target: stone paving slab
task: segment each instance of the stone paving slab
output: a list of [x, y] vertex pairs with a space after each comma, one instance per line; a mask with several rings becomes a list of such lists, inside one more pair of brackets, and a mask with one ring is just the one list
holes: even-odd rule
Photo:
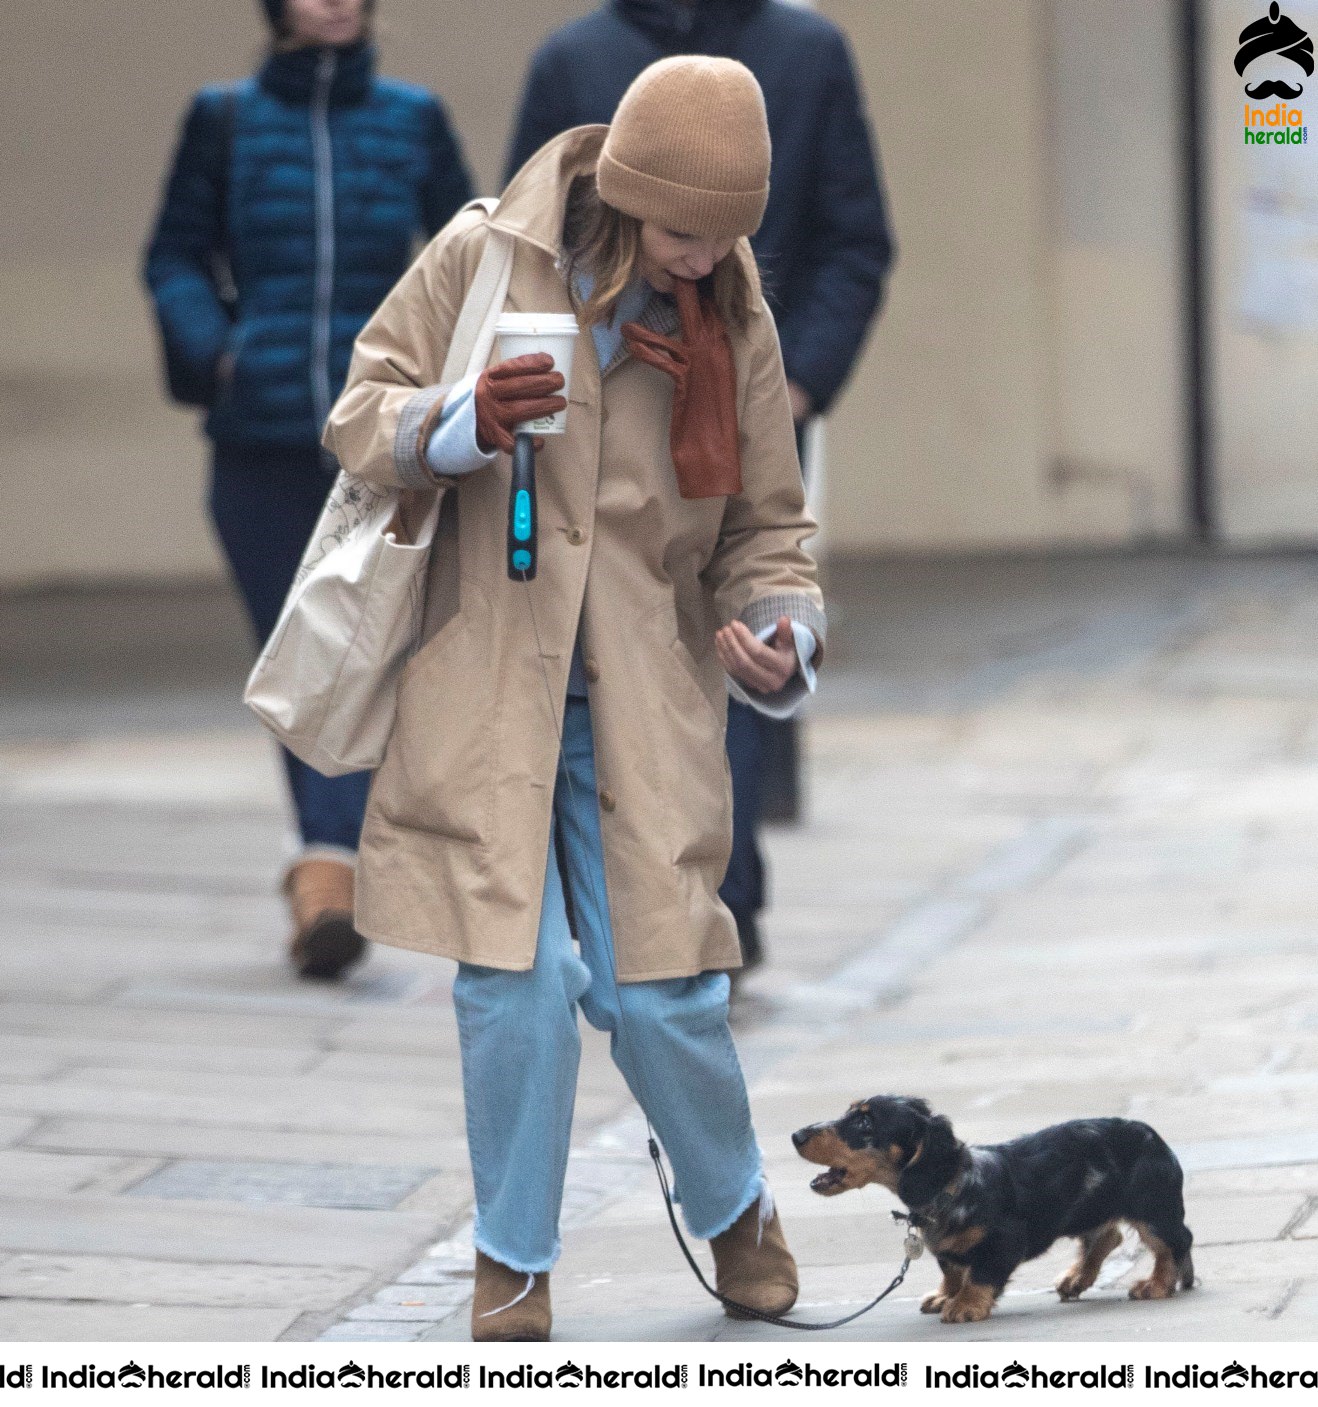
[[0, 1297], [11, 1299], [79, 1300], [126, 1304], [182, 1304], [223, 1308], [271, 1307], [328, 1311], [365, 1288], [370, 1279], [369, 1270], [311, 1265], [283, 1265], [255, 1266], [249, 1262], [181, 1261], [122, 1256], [20, 1254], [0, 1263]]
[[1246, 1168], [1236, 1167], [1189, 1172], [1186, 1186], [1198, 1195], [1225, 1195], [1279, 1192], [1298, 1192], [1304, 1195], [1318, 1196], [1318, 1162], [1283, 1165], [1266, 1165]]
[[104, 1039], [159, 1040], [200, 1044], [239, 1045], [304, 1050], [332, 1032], [337, 1022], [333, 1014], [282, 1012], [278, 1021], [271, 1021], [269, 1014], [237, 1011], [150, 1010], [120, 1005], [84, 1005], [72, 1001], [5, 1001], [0, 1009], [6, 1033], [30, 1032], [58, 1037], [65, 1035]]
[[9, 1146], [26, 1138], [39, 1123], [36, 1119], [7, 1115], [0, 1115], [0, 1146]]
[[365, 1342], [412, 1342], [422, 1338], [427, 1321], [393, 1321], [367, 1322], [357, 1319], [346, 1319], [331, 1326], [315, 1337], [324, 1341]]
[[434, 1174], [398, 1202], [395, 1209], [401, 1211], [424, 1213], [432, 1217], [436, 1226], [447, 1227], [453, 1224], [471, 1205], [471, 1191], [469, 1175], [460, 1155], [454, 1158], [448, 1170]]
[[433, 1170], [421, 1167], [365, 1167], [348, 1165], [236, 1161], [177, 1160], [135, 1183], [128, 1191], [128, 1196], [185, 1200], [220, 1200], [229, 1203], [380, 1210], [394, 1209], [432, 1177]]
[[[445, 1105], [461, 1098], [459, 1071], [454, 1066], [455, 1049], [418, 1055], [395, 1051], [332, 1050], [318, 1059], [304, 1072], [320, 1080], [341, 1080], [350, 1085], [362, 1082], [414, 1091], [430, 1089], [442, 1091], [440, 1097]], [[625, 1089], [609, 1055], [606, 1040], [590, 1038], [593, 1033], [584, 1031], [578, 1079], [578, 1092], [608, 1095], [612, 1100], [625, 1096]], [[452, 1018], [445, 1016], [444, 1024], [449, 1025]]]
[[0, 1150], [0, 1196], [41, 1196], [55, 1193], [112, 1195], [138, 1184], [158, 1167], [158, 1160], [141, 1157], [80, 1156], [50, 1153], [28, 1148]]
[[379, 1321], [400, 1321], [429, 1324], [449, 1318], [456, 1307], [466, 1303], [469, 1293], [468, 1287], [460, 1285], [426, 1286], [394, 1286], [386, 1286], [372, 1302], [357, 1306], [349, 1312], [348, 1319], [356, 1322]]
[[298, 1311], [291, 1307], [222, 1309], [210, 1307], [133, 1305], [10, 1299], [0, 1304], [0, 1341], [101, 1343], [106, 1342], [268, 1342], [279, 1338], [297, 1317]]
[[206, 1045], [181, 1042], [85, 1039], [75, 1035], [53, 1036], [28, 1034], [0, 1036], [0, 1069], [15, 1070], [15, 1061], [24, 1057], [42, 1061], [53, 1072], [66, 1072], [75, 1067], [133, 1069], [158, 1068], [236, 1073], [292, 1074], [313, 1068], [321, 1058], [317, 1052], [294, 1048]]
[[420, 1057], [435, 1055], [454, 1057], [458, 1054], [458, 1040], [450, 1013], [431, 1009], [428, 1013], [430, 1025], [419, 1029], [404, 1025], [394, 1030], [377, 1022], [348, 1019], [321, 1043], [328, 1050], [383, 1055], [397, 1054]]
[[1315, 1101], [1297, 1100], [1283, 1090], [1253, 1097], [1220, 1094], [1206, 1089], [1191, 1093], [1141, 1094], [1132, 1101], [1131, 1114], [1153, 1124], [1172, 1143], [1190, 1142], [1201, 1130], [1230, 1130], [1235, 1139], [1293, 1133], [1306, 1142], [1313, 1137]]
[[154, 885], [130, 888], [104, 883], [98, 885], [63, 883], [53, 890], [43, 876], [0, 881], [0, 899], [17, 922], [55, 919], [75, 927], [84, 924], [104, 932], [122, 929], [137, 933], [157, 933], [163, 939], [183, 923], [213, 932], [216, 919], [227, 919], [240, 929], [277, 911], [270, 895], [210, 894], [201, 886], [179, 892]]
[[338, 1210], [285, 1206], [274, 1208], [198, 1200], [187, 1203], [107, 1197], [11, 1197], [0, 1202], [0, 1249], [57, 1253], [84, 1253], [184, 1260], [248, 1261], [257, 1265], [297, 1264], [371, 1267], [405, 1254], [433, 1233], [434, 1221], [423, 1213]]
[[8, 1058], [4, 1060], [3, 1068], [6, 1075], [13, 1080], [22, 1081], [39, 1081], [54, 1075], [63, 1070], [68, 1062], [56, 1056], [35, 1050], [24, 1050], [20, 1047]]
[[[236, 1109], [284, 1109], [303, 1099], [315, 1110], [315, 1117], [331, 1126], [342, 1121], [347, 1112], [360, 1100], [360, 1091], [343, 1081], [321, 1079], [315, 1071], [294, 1075], [260, 1075], [243, 1072], [182, 1071], [165, 1068], [128, 1070], [88, 1066], [70, 1068], [64, 1077], [70, 1085], [103, 1087], [109, 1099], [118, 1091], [159, 1092], [169, 1095], [185, 1094], [232, 1103]], [[460, 1104], [461, 1090], [442, 1086], [433, 1077], [428, 1080], [395, 1079], [387, 1082], [393, 1107], [379, 1115], [383, 1124], [391, 1125], [398, 1112], [413, 1117], [429, 1114], [449, 1114]]]
[[141, 1121], [128, 1118], [104, 1119], [55, 1119], [39, 1123], [28, 1121], [26, 1143], [33, 1147], [80, 1152], [102, 1151], [117, 1152], [139, 1151], [155, 1157], [225, 1157], [240, 1152], [264, 1159], [301, 1163], [331, 1162], [389, 1166], [424, 1165], [428, 1160], [446, 1164], [462, 1164], [465, 1159], [465, 1144], [460, 1127], [438, 1135], [422, 1130], [395, 1136], [343, 1130], [333, 1133], [243, 1127], [239, 1135], [230, 1124], [207, 1125]]
[[61, 1081], [27, 1085], [0, 1083], [0, 1109], [10, 1112], [25, 1112], [55, 1117], [102, 1116], [110, 1109], [128, 1119], [222, 1124], [232, 1128], [298, 1129], [325, 1133], [353, 1125], [365, 1133], [406, 1135], [430, 1132], [437, 1135], [457, 1119], [456, 1101], [445, 1110], [381, 1101], [363, 1101], [327, 1095], [322, 1101], [303, 1103], [305, 1097], [293, 1091], [281, 1098], [270, 1096], [258, 1104], [243, 1102], [231, 1094], [197, 1095]]
[[1307, 1240], [1318, 1238], [1318, 1199], [1309, 1198], [1304, 1208], [1301, 1216], [1297, 1217], [1291, 1234], [1298, 1239]]
[[29, 1000], [35, 1003], [76, 1003], [88, 1006], [99, 1005], [112, 1000], [122, 978], [110, 973], [89, 974], [75, 969], [46, 969], [33, 966], [24, 971], [16, 971], [7, 979], [8, 995], [17, 1000]]

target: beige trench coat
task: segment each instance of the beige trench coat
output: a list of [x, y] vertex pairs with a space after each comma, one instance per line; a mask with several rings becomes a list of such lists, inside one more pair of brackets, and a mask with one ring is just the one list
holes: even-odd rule
[[[744, 492], [728, 498], [682, 499], [668, 448], [673, 383], [664, 373], [626, 356], [601, 377], [591, 336], [577, 339], [566, 435], [548, 438], [538, 458], [539, 559], [533, 583], [509, 580], [505, 552], [511, 462], [505, 455], [461, 480], [441, 480], [442, 509], [428, 573], [422, 642], [401, 679], [395, 727], [371, 788], [359, 855], [356, 924], [374, 941], [509, 970], [528, 970], [534, 962], [568, 672], [579, 624], [590, 692], [607, 895], [621, 981], [669, 978], [740, 964], [735, 923], [718, 895], [731, 850], [731, 787], [724, 743], [728, 683], [713, 644], [715, 628], [739, 617], [755, 631], [783, 614], [812, 627], [822, 651], [825, 621], [813, 562], [800, 545], [816, 528], [806, 510], [776, 329], [755, 282], [757, 303], [747, 332], [734, 333]], [[421, 455], [450, 388], [437, 384], [453, 325], [481, 254], [487, 222], [516, 238], [509, 310], [573, 312], [558, 257], [567, 192], [572, 177], [594, 166], [606, 127], [573, 128], [545, 146], [510, 185], [494, 213], [463, 212], [435, 237], [360, 334], [344, 393], [330, 415], [324, 441], [348, 471], [385, 486], [435, 489]], [[740, 241], [739, 256], [754, 270], [748, 242]]]

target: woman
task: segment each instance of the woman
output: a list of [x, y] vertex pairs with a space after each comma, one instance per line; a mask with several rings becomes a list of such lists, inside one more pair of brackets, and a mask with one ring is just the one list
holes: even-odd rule
[[[476, 1207], [475, 1339], [547, 1338], [550, 1328], [548, 1273], [555, 1260], [579, 1049], [576, 1007], [611, 1036], [614, 1057], [665, 1146], [691, 1234], [711, 1240], [720, 1291], [753, 1308], [783, 1313], [795, 1300], [798, 1279], [766, 1185], [727, 1019], [728, 971], [740, 961], [735, 923], [718, 895], [730, 848], [731, 798], [723, 744], [727, 690], [774, 708], [810, 690], [824, 637], [823, 603], [802, 541], [810, 535], [776, 330], [762, 299], [748, 242], [767, 200], [769, 142], [762, 95], [750, 71], [732, 60], [686, 57], [655, 63], [632, 84], [610, 127], [578, 127], [545, 145], [514, 178], [492, 216], [464, 211], [432, 243], [364, 329], [325, 439], [349, 470], [384, 486], [444, 493], [430, 564], [421, 647], [402, 676], [395, 729], [371, 792], [362, 840], [357, 922], [371, 939], [457, 958], [455, 993]], [[509, 580], [505, 560], [512, 426], [565, 405], [547, 356], [501, 362], [455, 386], [437, 384], [452, 329], [491, 227], [515, 240], [509, 309], [575, 313], [584, 330], [573, 367], [566, 435], [546, 439], [538, 464], [539, 562], [534, 582]], [[581, 947], [574, 951], [565, 908], [570, 902]]]
[[[146, 259], [145, 276], [156, 305], [174, 396], [209, 410], [204, 427], [214, 446], [210, 505], [215, 526], [259, 640], [269, 637], [330, 486], [335, 466], [318, 444], [325, 417], [344, 380], [355, 335], [411, 260], [417, 236], [434, 234], [471, 196], [467, 170], [439, 100], [419, 88], [374, 76], [375, 54], [367, 33], [371, 0], [263, 0], [274, 34], [273, 49], [255, 76], [231, 88], [206, 88], [192, 102]], [[352, 925], [354, 864], [369, 776], [325, 778], [286, 752], [283, 757], [299, 829], [297, 852], [283, 880], [293, 914], [292, 962], [304, 977], [334, 978], [364, 954], [365, 943]], [[228, 264], [234, 297], [224, 298], [216, 262]]]

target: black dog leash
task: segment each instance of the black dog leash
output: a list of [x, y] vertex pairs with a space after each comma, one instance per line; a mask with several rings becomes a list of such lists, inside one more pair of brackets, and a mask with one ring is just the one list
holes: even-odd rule
[[[530, 434], [516, 434], [508, 529], [508, 575], [524, 583], [550, 710], [562, 756], [562, 735], [556, 720], [529, 582], [536, 574], [536, 534], [534, 452]], [[742, 1316], [789, 1329], [805, 1331], [824, 1331], [839, 1328], [866, 1314], [902, 1284], [913, 1260], [923, 1252], [923, 1241], [914, 1225], [907, 1231], [902, 1266], [889, 1285], [862, 1308], [842, 1318], [824, 1323], [807, 1323], [784, 1318], [737, 1302], [710, 1285], [695, 1259], [679, 1226], [660, 1147], [646, 1110], [641, 1106], [648, 1137], [648, 1146], [675, 1239], [699, 1284], [710, 1296]], [[628, 1045], [639, 1077], [644, 1067], [636, 1059], [621, 1000], [618, 1004], [619, 1035]], [[592, 897], [602, 933], [608, 931], [602, 921], [605, 911], [590, 867]], [[619, 987], [612, 943], [606, 944], [615, 993]], [[569, 766], [564, 771], [573, 808], [577, 805]]]
[[[923, 1241], [915, 1230], [908, 1232], [904, 1245], [904, 1260], [897, 1274], [886, 1288], [861, 1308], [837, 1320], [821, 1323], [796, 1321], [751, 1308], [719, 1292], [709, 1284], [693, 1255], [680, 1228], [657, 1141], [650, 1129], [649, 1152], [654, 1164], [666, 1206], [669, 1221], [678, 1244], [697, 1281], [712, 1297], [743, 1315], [784, 1328], [805, 1331], [823, 1331], [837, 1329], [865, 1315], [902, 1284], [913, 1260], [923, 1253]], [[894, 1218], [902, 1215], [894, 1212]], [[648, 1115], [646, 1121], [649, 1130]]]

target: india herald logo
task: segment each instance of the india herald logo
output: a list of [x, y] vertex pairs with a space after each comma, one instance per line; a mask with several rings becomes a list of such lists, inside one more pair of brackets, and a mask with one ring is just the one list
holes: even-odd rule
[[[1294, 20], [1280, 11], [1280, 5], [1273, 1], [1266, 16], [1247, 26], [1239, 35], [1239, 48], [1235, 57], [1235, 70], [1243, 78], [1249, 65], [1273, 55], [1301, 69], [1307, 78], [1314, 72], [1314, 46], [1311, 38]], [[1289, 83], [1277, 77], [1267, 77], [1245, 85], [1245, 95], [1258, 102], [1273, 96], [1289, 102], [1303, 93], [1303, 83]]]

